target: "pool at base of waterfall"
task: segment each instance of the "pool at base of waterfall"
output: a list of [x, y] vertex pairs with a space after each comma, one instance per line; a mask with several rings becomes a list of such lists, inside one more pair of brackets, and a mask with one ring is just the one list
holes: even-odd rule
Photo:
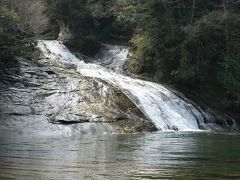
[[1, 137], [0, 146], [0, 179], [67, 179], [71, 180], [78, 179], [107, 179], [111, 180], [116, 179], [182, 179], [186, 180], [191, 179], [209, 179], [213, 180], [230, 179], [240, 179], [240, 134], [231, 133], [193, 132], [156, 132], [154, 133], [132, 134], [119, 134], [89, 135], [65, 137], [25, 137], [21, 136], [15, 137]]

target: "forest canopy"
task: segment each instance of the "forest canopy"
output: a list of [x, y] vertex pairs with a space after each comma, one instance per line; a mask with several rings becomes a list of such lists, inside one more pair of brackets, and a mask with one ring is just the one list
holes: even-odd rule
[[159, 0], [140, 1], [130, 0], [126, 1], [118, 15], [119, 20], [127, 22], [135, 29], [133, 37], [131, 40], [133, 48], [133, 53], [132, 58], [136, 60], [129, 63], [130, 72], [140, 74], [154, 79], [159, 82], [163, 81], [177, 87], [185, 92], [205, 101], [212, 103], [218, 108], [233, 110], [238, 111], [240, 98], [240, 53], [239, 49], [240, 45], [240, 1], [194, 0], [185, 1]]

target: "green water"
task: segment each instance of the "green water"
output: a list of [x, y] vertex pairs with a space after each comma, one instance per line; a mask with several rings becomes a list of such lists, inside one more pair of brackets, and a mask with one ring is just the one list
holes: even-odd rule
[[0, 179], [84, 179], [167, 179], [181, 179], [185, 180], [192, 179], [240, 179], [240, 134], [234, 133], [225, 133], [221, 134], [202, 132], [158, 132], [156, 133], [134, 134], [115, 135], [117, 134], [96, 136], [98, 135], [86, 135], [79, 137], [36, 137], [32, 138], [22, 137], [1, 137], [0, 148]]

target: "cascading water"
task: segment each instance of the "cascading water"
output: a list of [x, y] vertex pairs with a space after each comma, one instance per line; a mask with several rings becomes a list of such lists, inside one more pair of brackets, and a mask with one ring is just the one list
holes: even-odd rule
[[[84, 76], [103, 80], [117, 87], [146, 115], [156, 126], [160, 130], [177, 130], [186, 131], [199, 130], [199, 126], [204, 124], [204, 117], [201, 112], [192, 105], [177, 96], [162, 85], [142, 80], [132, 78], [121, 74], [123, 66], [127, 57], [128, 51], [128, 47], [120, 47], [108, 45], [105, 45], [101, 55], [98, 56], [98, 61], [93, 63], [84, 63], [84, 58], [80, 59], [73, 55], [60, 41], [39, 41], [38, 46], [44, 56], [45, 57], [57, 61], [63, 61], [77, 65], [79, 73]], [[106, 65], [106, 68], [100, 65]]]
[[101, 65], [114, 72], [123, 74], [123, 68], [126, 61], [129, 50], [128, 48], [129, 47], [104, 44], [102, 48], [101, 48], [99, 52], [96, 56], [96, 60], [93, 62], [92, 63]]

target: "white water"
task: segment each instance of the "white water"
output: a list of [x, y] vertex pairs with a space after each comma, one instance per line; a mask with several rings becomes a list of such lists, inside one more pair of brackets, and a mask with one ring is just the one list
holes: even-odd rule
[[[105, 68], [100, 65], [94, 64], [89, 63], [89, 64], [84, 63], [84, 61], [79, 59], [70, 52], [64, 45], [57, 41], [39, 41], [38, 46], [42, 53], [45, 58], [48, 58], [54, 61], [60, 61], [72, 63], [77, 64], [79, 73], [87, 77], [98, 78], [103, 80], [117, 87], [134, 102], [135, 105], [155, 124], [158, 129], [163, 130], [170, 130], [175, 129], [185, 131], [199, 130], [199, 124], [204, 124], [204, 118], [200, 111], [197, 110], [193, 105], [186, 102], [182, 99], [177, 96], [162, 85], [150, 82], [132, 78], [124, 75], [120, 74], [128, 53], [128, 49], [122, 47], [118, 50], [116, 46], [110, 47], [112, 46], [108, 46], [109, 51], [105, 50], [104, 54], [108, 54], [102, 60], [102, 62], [108, 62], [109, 66], [112, 70], [109, 70]], [[115, 55], [110, 59], [109, 58], [111, 54]], [[118, 72], [111, 72], [113, 70]], [[117, 61], [119, 58], [120, 62]]]
[[129, 48], [124, 46], [120, 46], [104, 44], [102, 48], [101, 48], [99, 52], [96, 56], [96, 60], [93, 62], [92, 63], [100, 65], [106, 67], [106, 68], [111, 70], [114, 72], [123, 74], [123, 68], [126, 61], [129, 50]]

